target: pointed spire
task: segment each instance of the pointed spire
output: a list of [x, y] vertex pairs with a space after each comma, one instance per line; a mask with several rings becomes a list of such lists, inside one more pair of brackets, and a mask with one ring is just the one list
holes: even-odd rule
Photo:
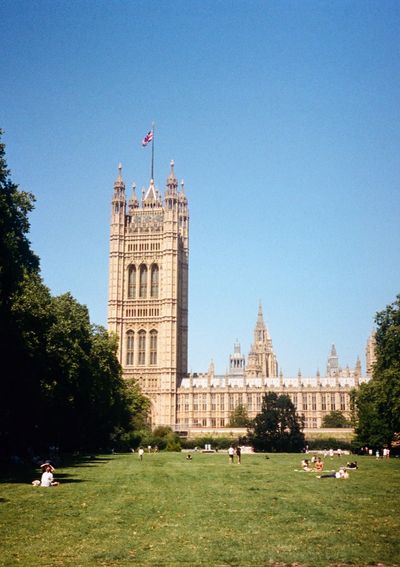
[[114, 183], [114, 188], [117, 189], [125, 189], [125, 185], [123, 180], [122, 177], [122, 166], [121, 161], [118, 165], [118, 175]]
[[170, 164], [171, 170], [170, 168], [170, 173], [168, 177], [166, 182], [167, 188], [171, 193], [175, 193], [177, 191], [178, 183], [174, 170], [174, 160], [171, 160]]
[[131, 196], [129, 200], [129, 207], [130, 213], [133, 209], [138, 208], [139, 204], [136, 194], [136, 186], [135, 181], [132, 185], [132, 192]]
[[263, 316], [262, 305], [261, 301], [259, 301], [258, 312], [257, 322], [261, 322], [264, 323]]

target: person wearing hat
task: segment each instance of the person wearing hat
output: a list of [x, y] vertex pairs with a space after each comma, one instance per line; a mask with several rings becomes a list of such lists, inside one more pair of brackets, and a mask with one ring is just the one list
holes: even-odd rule
[[34, 481], [31, 483], [35, 486], [41, 486], [45, 487], [58, 486], [60, 482], [54, 481], [53, 473], [55, 469], [54, 468], [50, 463], [45, 463], [41, 465], [42, 473], [41, 480], [39, 481]]

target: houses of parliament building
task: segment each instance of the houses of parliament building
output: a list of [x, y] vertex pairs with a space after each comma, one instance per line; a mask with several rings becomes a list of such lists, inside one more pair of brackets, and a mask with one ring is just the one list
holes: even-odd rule
[[324, 416], [334, 410], [338, 410], [348, 417], [350, 413], [350, 390], [370, 379], [374, 355], [374, 337], [369, 338], [366, 350], [366, 374], [362, 374], [361, 362], [358, 357], [354, 368], [341, 368], [335, 346], [331, 347], [325, 372], [311, 377], [302, 376], [286, 377], [280, 372], [271, 337], [264, 320], [261, 303], [256, 318], [252, 345], [246, 361], [239, 343], [235, 343], [229, 359], [229, 370], [223, 375], [216, 374], [212, 363], [206, 373], [188, 373], [188, 277], [189, 243], [189, 210], [183, 180], [179, 186], [172, 161], [163, 196], [151, 180], [148, 188], [143, 188], [138, 199], [134, 185], [130, 195], [126, 194], [121, 165], [114, 186], [112, 201], [110, 238], [108, 328], [118, 336], [118, 354], [125, 379], [135, 379], [151, 402], [151, 421], [153, 426], [166, 425], [176, 430], [216, 430], [227, 426], [232, 412], [239, 404], [247, 408], [249, 418], [254, 418], [261, 409], [263, 396], [269, 391], [288, 394], [300, 415], [304, 415], [306, 428], [320, 428]]

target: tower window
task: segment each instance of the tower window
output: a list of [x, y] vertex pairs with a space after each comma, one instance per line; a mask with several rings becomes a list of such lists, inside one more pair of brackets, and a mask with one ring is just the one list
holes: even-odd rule
[[152, 365], [156, 365], [157, 363], [157, 331], [154, 330], [150, 332], [150, 364]]
[[143, 330], [138, 332], [138, 364], [140, 365], [144, 365], [145, 363], [146, 349], [146, 334]]
[[126, 336], [126, 365], [133, 365], [134, 363], [134, 332], [129, 330]]
[[134, 299], [136, 296], [136, 268], [134, 265], [130, 265], [128, 271], [128, 299]]
[[151, 269], [151, 297], [154, 298], [158, 298], [159, 292], [159, 269], [157, 264], [154, 264]]
[[143, 266], [140, 266], [140, 292], [139, 294], [140, 298], [146, 298], [147, 294], [147, 268], [145, 265], [141, 265]]

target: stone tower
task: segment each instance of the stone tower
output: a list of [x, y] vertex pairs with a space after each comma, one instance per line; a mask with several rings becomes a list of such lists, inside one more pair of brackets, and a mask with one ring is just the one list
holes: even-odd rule
[[134, 184], [129, 201], [126, 197], [121, 165], [115, 182], [112, 203], [110, 241], [108, 321], [109, 330], [118, 336], [118, 355], [126, 379], [133, 378], [138, 381], [144, 394], [150, 398], [152, 405], [151, 411], [152, 425], [166, 425], [174, 427], [176, 422], [176, 390], [187, 371], [188, 331], [188, 279], [189, 223], [188, 205], [182, 181], [180, 189], [174, 171], [174, 163], [171, 161], [171, 169], [166, 184], [164, 200], [151, 179], [148, 189], [143, 187], [139, 203]]
[[254, 331], [254, 339], [248, 357], [248, 364], [246, 370], [247, 376], [260, 376], [272, 378], [278, 376], [278, 366], [277, 359], [272, 346], [272, 340], [267, 327], [264, 322], [261, 302], [259, 305], [257, 319]]

